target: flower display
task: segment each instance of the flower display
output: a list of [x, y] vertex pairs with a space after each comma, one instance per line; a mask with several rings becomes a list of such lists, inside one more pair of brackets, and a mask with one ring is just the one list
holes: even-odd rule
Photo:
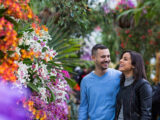
[[39, 21], [37, 16], [33, 14], [32, 10], [31, 9], [28, 4], [29, 2], [29, 0], [0, 0], [0, 8], [2, 12], [0, 14], [1, 14], [0, 23], [0, 53], [1, 55], [0, 64], [1, 62], [0, 66], [1, 72], [0, 70], [0, 75], [4, 80], [13, 81], [11, 82], [16, 81], [17, 78], [16, 77], [14, 73], [14, 71], [16, 71], [18, 67], [18, 65], [13, 61], [18, 60], [18, 56], [19, 57], [17, 53], [15, 53], [16, 47], [17, 49], [19, 39], [18, 34], [14, 27], [17, 25], [16, 21], [23, 20], [35, 19], [35, 21]]
[[[68, 110], [67, 103], [67, 99], [69, 99], [69, 97], [68, 93], [70, 90], [70, 88], [65, 79], [65, 76], [69, 78], [69, 74], [67, 74], [67, 71], [64, 71], [62, 66], [57, 66], [52, 64], [52, 60], [56, 57], [57, 53], [52, 49], [50, 49], [47, 45], [47, 41], [51, 39], [50, 34], [49, 36], [48, 31], [42, 30], [38, 31], [42, 34], [37, 34], [34, 30], [31, 32], [24, 32], [23, 36], [19, 41], [19, 46], [18, 50], [20, 60], [17, 63], [19, 67], [16, 74], [17, 78], [17, 80], [15, 84], [17, 87], [22, 88], [23, 86], [27, 87], [28, 86], [35, 90], [36, 94], [36, 96], [34, 92], [30, 97], [30, 101], [33, 101], [33, 109], [30, 111], [34, 112], [36, 107], [37, 112], [38, 111], [42, 111], [37, 113], [32, 116], [33, 118], [42, 118], [45, 116], [46, 119], [50, 120], [50, 118], [57, 120], [58, 119], [67, 119]], [[39, 113], [43, 112], [43, 115]]]
[[17, 68], [17, 66], [14, 62], [14, 59], [16, 58], [13, 57], [9, 59], [8, 60], [9, 54], [10, 51], [14, 51], [15, 50], [18, 43], [17, 33], [13, 28], [13, 24], [5, 19], [3, 16], [1, 19], [0, 17], [0, 40], [1, 38], [0, 45], [0, 53], [2, 54], [1, 57], [0, 63], [3, 63], [0, 66], [0, 74], [3, 79], [8, 80], [15, 81], [16, 79], [15, 74], [14, 76], [14, 72]]
[[117, 0], [119, 1], [110, 0], [112, 1], [108, 1], [103, 7], [104, 13], [108, 14], [111, 13], [120, 13], [124, 11], [125, 10], [133, 8], [136, 8], [137, 4], [137, 1], [135, 0]]
[[[67, 120], [69, 112], [68, 111], [68, 107], [67, 102], [69, 98], [69, 93], [71, 90], [66, 80], [66, 79], [70, 77], [67, 71], [65, 71], [60, 63], [56, 63], [56, 56], [58, 53], [47, 45], [48, 41], [52, 39], [48, 32], [47, 27], [39, 25], [38, 17], [34, 15], [31, 9], [28, 4], [30, 0], [0, 0], [0, 8], [2, 11], [0, 21], [0, 59], [0, 77], [4, 82], [11, 83], [13, 88], [18, 89], [21, 93], [25, 93], [24, 88], [28, 89], [28, 87], [31, 91], [30, 95], [25, 97], [21, 101], [21, 106], [27, 110], [27, 114], [23, 115], [28, 119], [53, 120]], [[30, 25], [29, 29], [24, 29], [23, 31], [19, 31], [18, 25], [22, 25], [18, 22], [28, 21], [26, 20], [30, 20]], [[21, 100], [17, 99], [15, 102], [15, 104]]]
[[13, 17], [20, 19], [26, 19], [24, 20], [28, 19], [35, 18], [33, 17], [37, 18], [33, 13], [31, 9], [28, 4], [29, 2], [29, 0], [1, 0], [0, 3], [1, 6], [2, 4], [3, 8], [7, 8], [6, 13], [7, 14], [11, 16], [15, 16]]
[[117, 9], [116, 7], [117, 10], [120, 5], [123, 9], [134, 8], [136, 5], [134, 1], [135, 0], [120, 0], [117, 5]]

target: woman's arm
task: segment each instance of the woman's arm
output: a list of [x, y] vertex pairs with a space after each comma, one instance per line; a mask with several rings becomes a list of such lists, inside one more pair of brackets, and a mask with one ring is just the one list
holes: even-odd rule
[[140, 99], [140, 103], [141, 107], [140, 105], [141, 111], [141, 119], [139, 120], [151, 120], [151, 116], [152, 116], [151, 112], [152, 106], [152, 89], [149, 83], [148, 82], [144, 84], [140, 87], [139, 91], [140, 89], [139, 93], [141, 93], [139, 95]]

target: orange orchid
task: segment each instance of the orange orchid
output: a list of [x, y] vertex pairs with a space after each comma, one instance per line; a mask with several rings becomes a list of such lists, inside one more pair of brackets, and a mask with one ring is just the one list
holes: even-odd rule
[[18, 67], [19, 66], [12, 62], [14, 61], [10, 60], [9, 60], [7, 64], [7, 62], [3, 62], [0, 66], [0, 75], [4, 80], [8, 80], [14, 82], [15, 82], [17, 78], [16, 77], [14, 73], [14, 71], [17, 71]]
[[16, 32], [13, 28], [13, 24], [6, 20], [2, 17], [0, 20], [0, 37], [2, 37], [4, 38], [1, 38], [0, 45], [0, 50], [4, 52], [5, 54], [7, 50], [14, 50], [18, 43], [17, 33]]
[[35, 52], [33, 50], [27, 51], [25, 49], [21, 49], [21, 58], [22, 60], [26, 58], [28, 58], [32, 60], [33, 60], [34, 56], [37, 56]]
[[44, 25], [42, 25], [42, 27], [44, 31], [48, 31], [48, 28]]
[[8, 11], [7, 9], [6, 14], [13, 16], [16, 18], [21, 19], [27, 20], [28, 19], [32, 19], [37, 15], [34, 15], [31, 9], [28, 4], [29, 2], [29, 0], [1, 0], [0, 3], [1, 4], [5, 5], [4, 6], [4, 8], [8, 8]]

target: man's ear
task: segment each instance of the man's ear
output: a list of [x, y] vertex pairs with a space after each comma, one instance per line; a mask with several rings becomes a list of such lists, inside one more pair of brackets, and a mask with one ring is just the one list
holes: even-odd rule
[[91, 58], [94, 62], [95, 59], [95, 56], [93, 55], [92, 54]]

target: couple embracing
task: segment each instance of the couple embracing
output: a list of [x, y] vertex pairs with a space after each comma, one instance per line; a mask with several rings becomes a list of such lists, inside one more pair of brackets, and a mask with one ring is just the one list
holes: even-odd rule
[[95, 70], [90, 73], [84, 77], [81, 83], [81, 97], [79, 109], [79, 120], [89, 120], [87, 119], [94, 120], [151, 120], [152, 97], [152, 88], [147, 80], [144, 66], [144, 62], [142, 56], [138, 53], [134, 51], [126, 51], [122, 53], [119, 64], [119, 71], [108, 67], [111, 60], [110, 55], [109, 49], [105, 46], [100, 44], [96, 44], [92, 49], [92, 59], [95, 64]]

